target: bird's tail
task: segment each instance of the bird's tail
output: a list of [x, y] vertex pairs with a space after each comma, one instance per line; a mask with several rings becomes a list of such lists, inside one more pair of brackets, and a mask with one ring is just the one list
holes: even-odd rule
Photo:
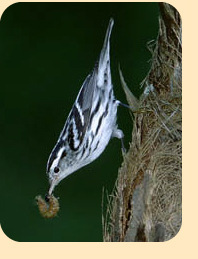
[[111, 80], [110, 69], [110, 53], [109, 55], [110, 49], [110, 39], [111, 33], [114, 23], [114, 21], [112, 17], [109, 22], [109, 24], [106, 33], [102, 50], [101, 51], [99, 60], [98, 69], [99, 74], [98, 76], [99, 80], [98, 84], [99, 86], [101, 85], [102, 87], [104, 80], [104, 76], [105, 70], [109, 77], [110, 81]]
[[99, 64], [101, 64], [105, 62], [106, 63], [108, 61], [109, 57], [110, 44], [109, 43], [112, 29], [114, 24], [114, 20], [111, 18], [109, 22], [109, 23], [105, 37], [105, 38], [102, 50], [101, 49]]

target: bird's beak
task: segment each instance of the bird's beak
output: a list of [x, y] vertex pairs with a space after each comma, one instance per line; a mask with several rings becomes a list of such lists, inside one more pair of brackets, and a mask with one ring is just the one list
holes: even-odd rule
[[58, 183], [58, 179], [56, 178], [55, 178], [51, 181], [50, 182], [50, 187], [48, 193], [50, 195], [52, 195], [52, 193], [55, 187]]

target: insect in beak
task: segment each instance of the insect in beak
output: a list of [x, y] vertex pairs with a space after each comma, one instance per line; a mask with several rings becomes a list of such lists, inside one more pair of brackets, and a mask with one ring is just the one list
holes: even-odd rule
[[45, 197], [45, 201], [40, 195], [36, 197], [37, 204], [40, 212], [43, 217], [48, 219], [56, 217], [60, 207], [59, 205], [58, 198], [57, 198], [52, 195], [46, 195]]

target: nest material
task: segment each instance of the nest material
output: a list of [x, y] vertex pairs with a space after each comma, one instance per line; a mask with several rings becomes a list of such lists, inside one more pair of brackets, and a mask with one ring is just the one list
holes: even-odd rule
[[[164, 3], [160, 3], [161, 16], [159, 19], [159, 33], [153, 52], [152, 65], [150, 70], [142, 85], [145, 89], [138, 103], [138, 110], [134, 113], [132, 139], [128, 153], [124, 156], [124, 160], [120, 169], [113, 193], [109, 198], [107, 213], [105, 219], [103, 217], [104, 241], [134, 241], [138, 242], [143, 241], [147, 242], [152, 241], [165, 241], [174, 237], [178, 232], [181, 225], [182, 169], [182, 145], [181, 141], [182, 135], [182, 122], [181, 61], [181, 19], [177, 11], [171, 6]], [[134, 102], [134, 97], [126, 85], [122, 76], [121, 77], [122, 83], [129, 105], [137, 109], [137, 105], [133, 106]]]

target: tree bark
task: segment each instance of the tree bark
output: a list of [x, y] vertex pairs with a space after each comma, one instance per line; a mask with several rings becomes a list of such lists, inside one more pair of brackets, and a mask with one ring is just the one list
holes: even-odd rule
[[144, 91], [138, 102], [127, 86], [121, 73], [121, 81], [129, 104], [132, 108], [133, 112], [132, 118], [133, 124], [132, 141], [129, 149], [127, 153], [123, 155], [123, 163], [119, 170], [118, 175], [113, 193], [109, 197], [109, 202], [107, 208], [107, 213], [103, 219], [103, 233], [104, 241], [116, 241], [125, 242], [129, 241], [138, 242], [157, 242], [169, 240], [177, 234], [181, 225], [181, 201], [182, 197], [181, 186], [182, 182], [181, 175], [181, 171], [182, 167], [181, 162], [182, 148], [181, 144], [182, 132], [182, 117], [181, 113], [182, 105], [182, 93], [181, 89], [182, 79], [182, 64], [181, 53], [182, 49], [181, 20], [180, 16], [176, 9], [170, 5], [165, 3], [159, 3], [160, 10], [159, 25], [159, 31], [157, 39], [154, 45], [148, 45], [152, 53], [152, 63], [151, 68], [147, 76], [142, 83]]

